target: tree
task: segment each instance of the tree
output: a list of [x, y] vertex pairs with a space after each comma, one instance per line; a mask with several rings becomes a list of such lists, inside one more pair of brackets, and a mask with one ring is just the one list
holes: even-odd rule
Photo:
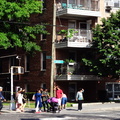
[[0, 0], [0, 48], [8, 49], [9, 48], [19, 47], [23, 48], [27, 51], [29, 52], [32, 51], [39, 51], [41, 50], [39, 45], [36, 42], [36, 35], [42, 33], [40, 34], [45, 34], [49, 33], [45, 30], [45, 26], [43, 25], [38, 24], [34, 24], [34, 25], [30, 23], [30, 18], [32, 14], [38, 14], [42, 13], [42, 2], [39, 0]]
[[109, 18], [105, 19], [104, 17], [102, 20], [102, 24], [100, 25], [101, 24], [96, 25], [96, 26], [93, 30], [93, 35], [92, 48], [94, 49], [92, 54], [94, 54], [95, 58], [93, 59], [89, 59], [83, 58], [84, 64], [90, 67], [90, 71], [96, 74], [97, 75], [104, 77], [106, 77], [119, 78], [120, 74], [120, 11], [115, 12], [117, 13], [111, 13]]

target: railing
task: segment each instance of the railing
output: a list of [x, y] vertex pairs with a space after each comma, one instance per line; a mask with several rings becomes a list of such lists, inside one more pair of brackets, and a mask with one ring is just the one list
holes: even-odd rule
[[72, 65], [70, 64], [56, 64], [56, 66], [57, 70], [56, 68], [57, 72], [56, 70], [57, 76], [61, 77], [59, 76], [63, 75], [90, 75], [91, 73], [89, 71], [89, 67], [83, 66], [79, 64], [81, 63], [73, 63]]
[[57, 67], [56, 71], [57, 69], [56, 73], [57, 73], [55, 77], [55, 80], [100, 80], [100, 78], [94, 75], [92, 74], [94, 73], [89, 72], [89, 67], [83, 66], [85, 65], [80, 65], [80, 63], [74, 63], [72, 64], [56, 64], [56, 69]]
[[57, 35], [56, 42], [63, 42], [67, 41], [72, 42], [91, 42], [92, 40], [92, 34], [91, 30], [85, 30], [79, 29], [75, 29], [75, 31], [79, 31], [73, 35], [73, 37], [67, 39], [66, 36], [62, 35]]
[[69, 38], [69, 42], [76, 42], [74, 41], [81, 42], [90, 42], [92, 39], [92, 35], [91, 30], [77, 29], [74, 29], [79, 32], [77, 34], [76, 32], [72, 38]]
[[69, 0], [67, 4], [67, 1], [62, 2], [58, 2], [57, 5], [57, 10], [59, 11], [63, 9], [72, 9], [85, 10], [95, 11], [99, 11], [99, 0], [93, 0], [95, 1], [89, 0], [90, 1], [86, 3], [81, 1], [81, 3], [78, 2], [73, 4], [74, 3], [71, 4]]

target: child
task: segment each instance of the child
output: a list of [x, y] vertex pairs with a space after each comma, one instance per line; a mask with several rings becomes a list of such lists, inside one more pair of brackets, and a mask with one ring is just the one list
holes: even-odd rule
[[65, 109], [66, 108], [67, 98], [66, 94], [63, 93], [62, 96], [61, 105], [61, 109]]

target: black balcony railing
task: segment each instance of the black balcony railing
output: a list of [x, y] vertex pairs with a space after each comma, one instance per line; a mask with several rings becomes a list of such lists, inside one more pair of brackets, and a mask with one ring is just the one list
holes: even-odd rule
[[89, 67], [83, 66], [85, 65], [80, 65], [80, 63], [72, 63], [74, 64], [70, 63], [68, 64], [56, 64], [56, 69], [57, 67], [56, 71], [57, 70], [56, 72], [57, 76], [62, 75], [90, 75], [91, 74], [89, 70]]

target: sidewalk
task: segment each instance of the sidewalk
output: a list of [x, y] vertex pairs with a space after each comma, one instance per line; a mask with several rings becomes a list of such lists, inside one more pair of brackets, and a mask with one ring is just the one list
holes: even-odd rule
[[[83, 103], [83, 108], [81, 112], [83, 113], [86, 112], [84, 113], [88, 112], [100, 110], [108, 110], [119, 109], [120, 111], [120, 103], [108, 102], [103, 103], [99, 102], [95, 102], [97, 103]], [[73, 104], [73, 106], [72, 107], [68, 107], [60, 112], [62, 114], [72, 114], [76, 113], [77, 109], [77, 104]], [[3, 113], [13, 113], [11, 114], [20, 113], [16, 111], [11, 110], [13, 111], [11, 111], [9, 108], [9, 106], [4, 106], [2, 110]], [[24, 112], [20, 114], [29, 113], [34, 113], [34, 110], [36, 109], [32, 108], [25, 108], [25, 112]], [[46, 114], [46, 112], [42, 112], [42, 114]], [[47, 113], [49, 113], [48, 111]]]
[[25, 108], [25, 112], [20, 113], [16, 111], [11, 111], [9, 110], [9, 106], [4, 106], [4, 108], [2, 110], [2, 114], [0, 116], [0, 120], [120, 120], [119, 118], [120, 112], [119, 114], [120, 108], [120, 103], [115, 103], [111, 102], [113, 103], [83, 103], [83, 109], [81, 111], [77, 111], [77, 104], [72, 107], [68, 107], [65, 109], [64, 109], [59, 113], [46, 112], [42, 112], [39, 114], [35, 114], [34, 111], [36, 109], [32, 108]]

